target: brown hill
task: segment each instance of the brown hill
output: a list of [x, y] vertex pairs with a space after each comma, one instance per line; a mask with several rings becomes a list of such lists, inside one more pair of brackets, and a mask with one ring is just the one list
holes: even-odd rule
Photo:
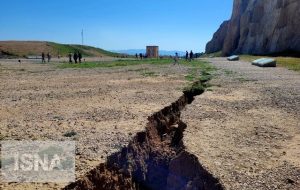
[[47, 53], [49, 52], [51, 55], [56, 56], [60, 55], [61, 56], [67, 56], [69, 53], [80, 52], [85, 56], [95, 57], [118, 56], [118, 54], [117, 53], [113, 53], [102, 49], [89, 46], [75, 45], [60, 44], [52, 42], [40, 41], [0, 41], [0, 58], [7, 57], [21, 57], [36, 56], [41, 55], [42, 52]]

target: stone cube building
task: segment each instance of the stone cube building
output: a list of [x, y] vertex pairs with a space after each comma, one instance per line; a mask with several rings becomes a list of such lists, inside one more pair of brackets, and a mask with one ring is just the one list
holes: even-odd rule
[[146, 49], [146, 56], [149, 58], [158, 58], [159, 56], [159, 47], [157, 46], [147, 46]]

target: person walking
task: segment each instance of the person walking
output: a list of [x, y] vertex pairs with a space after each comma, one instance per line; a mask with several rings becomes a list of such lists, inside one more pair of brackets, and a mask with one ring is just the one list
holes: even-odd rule
[[179, 61], [179, 57], [177, 51], [175, 54], [174, 61], [174, 65], [177, 64], [179, 64], [178, 59]]
[[79, 51], [78, 54], [79, 63], [81, 63], [82, 57], [82, 55]]
[[51, 59], [51, 56], [49, 52], [47, 53], [47, 57], [48, 63], [49, 63]]
[[192, 50], [190, 52], [190, 61], [192, 61], [194, 57], [194, 54]]
[[186, 61], [188, 61], [189, 55], [188, 51], [186, 51], [186, 56], [185, 57]]
[[75, 62], [76, 65], [77, 63], [78, 55], [76, 51], [73, 56], [73, 58]]
[[45, 63], [45, 54], [46, 53], [42, 52], [42, 63]]
[[72, 53], [70, 53], [68, 54], [69, 60], [70, 65], [72, 62]]

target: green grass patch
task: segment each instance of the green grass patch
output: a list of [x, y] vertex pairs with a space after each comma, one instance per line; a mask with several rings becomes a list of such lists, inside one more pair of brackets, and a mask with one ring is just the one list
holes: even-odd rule
[[191, 82], [195, 81], [199, 81], [204, 82], [208, 81], [212, 78], [212, 74], [216, 69], [215, 67], [208, 63], [203, 61], [197, 61], [195, 62], [189, 63], [188, 65], [192, 67], [189, 72], [189, 74], [185, 76], [185, 79]]
[[126, 71], [131, 72], [144, 72], [148, 70], [148, 68], [139, 68], [137, 69], [129, 69]]
[[189, 74], [185, 76], [185, 79], [191, 82], [192, 82], [196, 79], [197, 75], [198, 69], [194, 68], [192, 69], [190, 69]]
[[189, 74], [185, 76], [185, 79], [191, 82], [190, 84], [183, 89], [183, 92], [188, 95], [191, 94], [202, 94], [205, 90], [206, 89], [212, 87], [212, 85], [208, 82], [213, 78], [214, 74], [215, 76], [214, 71], [217, 70], [215, 67], [207, 62], [199, 60], [196, 61], [194, 61], [187, 64], [192, 67], [189, 72]]
[[[278, 66], [288, 68], [290, 70], [292, 70], [300, 72], [300, 58], [292, 57], [269, 57], [271, 58], [275, 59], [277, 62]], [[252, 61], [257, 59], [262, 58], [268, 57], [269, 56], [260, 56], [246, 55], [242, 55], [240, 56], [241, 60], [246, 61], [252, 62]]]
[[155, 77], [159, 76], [159, 75], [152, 71], [145, 71], [147, 72], [142, 72], [141, 75], [145, 77]]
[[205, 90], [205, 85], [199, 81], [198, 81], [196, 82], [195, 82], [184, 88], [183, 92], [186, 93], [196, 94], [200, 94], [204, 92]]
[[224, 57], [222, 55], [222, 51], [220, 51], [216, 52], [207, 54], [203, 54], [201, 57], [207, 58], [220, 57]]
[[185, 79], [192, 82], [193, 81], [195, 80], [195, 75], [193, 74], [189, 74], [185, 76]]
[[229, 70], [225, 69], [224, 71], [225, 75], [230, 76], [234, 75], [235, 73], [236, 75], [236, 72]]
[[96, 68], [100, 67], [103, 68], [107, 68], [121, 66], [125, 66], [132, 65], [132, 64], [125, 62], [83, 62], [85, 63], [78, 64], [74, 64], [64, 63], [58, 66], [58, 67], [62, 69], [69, 68], [81, 68], [79, 69], [86, 68]]
[[216, 67], [215, 67], [209, 63], [205, 61], [201, 60], [194, 60], [190, 62], [179, 62], [182, 64], [193, 68], [202, 70], [203, 71], [211, 72], [217, 70]]
[[[196, 59], [192, 61], [186, 61], [181, 58], [178, 62], [179, 64], [189, 68], [189, 73], [185, 77], [186, 80], [192, 83], [184, 90], [193, 89], [196, 91], [201, 91], [210, 85], [205, 82], [210, 81], [213, 76], [213, 72], [217, 69], [214, 66], [207, 62], [202, 60]], [[153, 59], [135, 60], [122, 59], [113, 61], [91, 62], [87, 62], [79, 64], [75, 64], [63, 63], [57, 66], [62, 69], [71, 68], [85, 69], [85, 68], [89, 69], [94, 68], [105, 68], [124, 67], [136, 65], [155, 65], [159, 66], [168, 65], [172, 65], [175, 61], [172, 59]], [[155, 72], [145, 69], [141, 69], [136, 70], [132, 69], [127, 70], [130, 71], [142, 71], [141, 74], [146, 77], [150, 77], [159, 76]], [[205, 83], [206, 86], [201, 86]], [[176, 67], [176, 65], [173, 66]], [[197, 83], [197, 85], [194, 84]]]
[[[62, 69], [69, 68], [80, 68], [78, 69], [85, 68], [106, 68], [119, 67], [123, 67], [137, 65], [147, 64], [161, 66], [159, 65], [164, 65], [173, 64], [175, 60], [171, 59], [151, 59], [137, 60], [119, 59], [121, 60], [110, 61], [90, 62], [85, 62], [80, 64], [76, 64], [62, 63], [57, 66]], [[216, 69], [211, 65], [201, 60], [194, 60], [190, 62], [187, 62], [183, 60], [180, 60], [179, 63], [180, 64], [193, 68], [204, 69], [202, 70], [212, 71]]]
[[108, 56], [115, 57], [119, 56], [120, 54], [104, 50], [100, 48], [97, 48], [89, 46], [76, 45], [60, 44], [52, 42], [47, 42], [47, 45], [52, 47], [56, 52], [52, 52], [54, 53], [58, 53], [63, 56], [67, 56], [70, 53], [79, 52], [84, 56], [95, 56], [95, 54], [104, 55]]
[[279, 66], [285, 67], [291, 70], [292, 70], [300, 72], [300, 58], [295, 58], [283, 57], [279, 57], [275, 59], [278, 61]]

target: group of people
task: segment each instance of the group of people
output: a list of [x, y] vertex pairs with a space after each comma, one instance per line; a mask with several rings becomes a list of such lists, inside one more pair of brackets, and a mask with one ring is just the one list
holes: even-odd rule
[[145, 58], [147, 57], [142, 54], [143, 53], [138, 54], [136, 52], [135, 56], [137, 60], [139, 57], [142, 61], [143, 58]]
[[[190, 62], [194, 59], [194, 54], [192, 50], [191, 49], [190, 54], [187, 50], [186, 53], [185, 60], [187, 61], [191, 61]], [[176, 51], [174, 59], [174, 64], [178, 64], [179, 56], [179, 55]]]
[[[191, 49], [190, 54], [187, 50], [186, 53], [185, 60], [188, 61], [192, 61], [194, 58], [194, 54], [192, 50]], [[138, 54], [136, 53], [135, 55], [136, 59], [140, 59], [138, 58], [142, 59], [147, 57], [142, 54], [143, 53]], [[175, 60], [177, 58], [178, 61], [179, 57], [179, 56], [177, 52], [175, 54], [175, 58], [174, 56]], [[172, 57], [171, 55], [170, 57]]]
[[192, 50], [191, 49], [190, 54], [187, 50], [186, 52], [186, 56], [185, 57], [186, 61], [192, 61], [194, 58], [194, 54]]
[[72, 53], [69, 53], [68, 58], [69, 56], [69, 63], [73, 63], [72, 57], [73, 58], [75, 63], [79, 63], [77, 62], [81, 63], [82, 61], [82, 54], [79, 52], [75, 52], [72, 56]]
[[[45, 57], [45, 53], [43, 51], [42, 53], [42, 63], [46, 63]], [[51, 60], [51, 55], [48, 51], [47, 56], [47, 61], [50, 62]]]
[[[69, 53], [68, 58], [69, 56], [69, 63], [73, 63], [73, 58], [74, 60], [74, 62], [77, 63], [79, 62], [80, 64], [82, 61], [82, 54], [79, 52], [75, 52], [73, 56], [72, 53]], [[50, 62], [51, 60], [51, 55], [52, 54], [48, 53], [47, 54], [46, 56], [45, 53], [43, 51], [42, 54], [42, 63], [46, 63], [46, 57], [47, 56], [47, 61]], [[58, 58], [60, 58], [60, 55], [58, 55]]]

